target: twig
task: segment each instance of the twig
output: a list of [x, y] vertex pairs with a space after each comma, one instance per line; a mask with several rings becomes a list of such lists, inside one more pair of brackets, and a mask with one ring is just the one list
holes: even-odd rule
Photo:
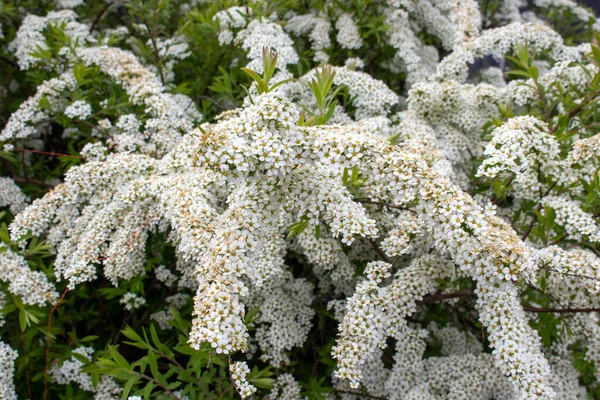
[[460, 291], [447, 293], [438, 293], [425, 296], [420, 302], [426, 304], [437, 303], [444, 300], [474, 296], [476, 294], [471, 290], [464, 290]]
[[28, 393], [30, 399], [33, 399], [31, 388], [31, 384], [29, 370], [29, 365], [28, 356], [25, 343], [24, 332], [21, 332], [21, 340], [23, 348], [24, 357], [25, 365], [25, 370]]
[[[531, 231], [533, 227], [533, 226], [537, 220], [537, 215], [534, 213], [526, 231], [525, 232], [522, 236], [521, 239], [523, 241], [527, 238]], [[557, 182], [554, 182], [547, 190], [545, 194], [542, 195], [538, 201], [538, 206], [535, 208], [538, 212], [542, 210], [542, 205], [541, 201], [542, 201], [544, 197], [548, 196], [548, 195], [552, 189], [556, 186]]]
[[137, 373], [139, 372], [131, 371], [140, 377], [152, 382], [156, 385], [161, 388], [171, 397], [177, 400], [181, 400], [176, 394], [172, 392], [169, 388], [152, 377], [149, 376], [142, 373]]
[[224, 111], [226, 111], [230, 109], [222, 104], [218, 101], [208, 96], [204, 95], [202, 95], [196, 96], [201, 99], [205, 99], [211, 102], [216, 105]]
[[133, 315], [133, 313], [127, 312], [122, 322], [121, 326], [117, 331], [113, 340], [113, 343], [117, 345], [119, 338], [120, 340], [121, 332], [125, 327], [128, 323]]
[[562, 275], [574, 277], [582, 279], [587, 279], [591, 280], [600, 281], [600, 279], [591, 276], [574, 274], [566, 272], [562, 272], [551, 268], [545, 267], [540, 267], [540, 269], [555, 273]]
[[[525, 241], [529, 235], [537, 219], [537, 215], [535, 214], [534, 214], [530, 221], [530, 222], [526, 230], [522, 236], [520, 240]], [[536, 208], [537, 211], [540, 211], [542, 207], [541, 202]]]
[[153, 29], [151, 30], [147, 22], [144, 17], [143, 23], [149, 33], [156, 60], [159, 73], [163, 87], [165, 84], [165, 80], [163, 72], [162, 61], [158, 47], [157, 43], [158, 33], [158, 15], [157, 4], [153, 9]]
[[[569, 111], [568, 117], [569, 121], [574, 117], [590, 102], [599, 95], [600, 95], [600, 90], [597, 91], [589, 94], [570, 112]], [[551, 134], [555, 133], [558, 128], [558, 124], [550, 130], [550, 134]]]
[[17, 148], [13, 148], [12, 151], [27, 152], [39, 154], [49, 155], [54, 156], [72, 158], [83, 159], [84, 157], [83, 156], [79, 156], [67, 154], [51, 152], [42, 151], [29, 149]]
[[28, 183], [37, 185], [50, 189], [52, 189], [56, 186], [42, 181], [40, 180], [25, 178], [23, 178], [12, 176], [12, 179], [16, 182], [20, 183], [29, 184]]
[[94, 20], [90, 28], [89, 32], [92, 33], [102, 17], [108, 9], [113, 3], [111, 2], [107, 2], [103, 8], [101, 10]]
[[61, 296], [57, 302], [53, 307], [50, 312], [48, 318], [47, 334], [46, 345], [45, 359], [44, 380], [44, 400], [47, 400], [48, 380], [48, 372], [49, 356], [51, 337], [51, 327], [52, 315], [54, 312], [62, 302], [66, 295], [69, 290], [68, 288], [64, 290]]
[[380, 258], [385, 262], [390, 264], [394, 264], [394, 263], [385, 253], [374, 239], [370, 239], [370, 242], [372, 246], [377, 253]]
[[[508, 187], [512, 182], [516, 176], [516, 175], [517, 174], [513, 173], [506, 183], [505, 186]], [[497, 205], [501, 199], [502, 198], [496, 197], [495, 197], [492, 202], [492, 204]]]
[[0, 61], [1, 61], [17, 69], [20, 69], [19, 65], [17, 63], [10, 59], [4, 56], [0, 56]]
[[388, 398], [384, 396], [376, 396], [356, 391], [348, 390], [333, 390], [334, 393], [341, 394], [346, 394], [373, 399], [382, 400], [387, 400]]
[[537, 313], [581, 313], [600, 312], [600, 308], [540, 308], [536, 307], [522, 306], [525, 311]]
[[414, 210], [401, 206], [388, 203], [382, 202], [373, 201], [367, 198], [354, 198], [353, 200], [360, 203], [367, 204], [378, 205], [384, 207], [401, 210], [408, 211], [414, 214], [418, 213]]

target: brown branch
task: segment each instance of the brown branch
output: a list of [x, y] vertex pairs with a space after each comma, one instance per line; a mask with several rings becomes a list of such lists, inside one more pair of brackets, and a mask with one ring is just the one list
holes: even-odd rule
[[[533, 217], [532, 217], [528, 226], [521, 238], [522, 241], [525, 241], [529, 235], [537, 219], [537, 215], [534, 213]], [[537, 211], [540, 211], [542, 207], [541, 202], [536, 208]]]
[[577, 242], [565, 247], [564, 250], [569, 250], [573, 248], [581, 245], [585, 243], [583, 240]]
[[103, 8], [101, 10], [94, 20], [89, 30], [90, 33], [92, 33], [96, 27], [102, 17], [108, 9], [113, 3], [111, 2], [107, 2]]
[[146, 21], [144, 21], [144, 24], [149, 33], [151, 37], [150, 37], [154, 53], [154, 55], [156, 59], [160, 77], [161, 81], [162, 84], [165, 85], [165, 80], [163, 72], [161, 59], [157, 45], [156, 40], [153, 33], [148, 25]]
[[97, 125], [95, 125], [85, 120], [73, 120], [73, 122], [77, 122], [86, 126], [90, 127], [92, 130], [93, 131], [94, 129], [98, 131], [104, 135], [106, 137], [110, 138], [111, 136], [106, 130]]
[[[438, 293], [426, 296], [418, 303], [426, 304], [437, 303], [444, 300], [474, 296], [476, 294], [471, 290], [465, 290], [449, 293]], [[546, 308], [526, 306], [522, 306], [525, 311], [537, 313], [583, 313], [600, 312], [600, 308]]]
[[56, 186], [42, 181], [40, 180], [26, 178], [22, 178], [13, 176], [12, 178], [15, 182], [27, 184], [33, 184], [41, 186], [50, 189], [52, 189]]
[[384, 396], [377, 396], [350, 390], [333, 390], [333, 393], [342, 394], [352, 395], [362, 397], [379, 400], [387, 400], [388, 398]]
[[134, 372], [136, 371], [131, 371], [140, 377], [152, 382], [156, 385], [164, 390], [168, 395], [174, 399], [179, 400], [181, 399], [171, 390], [166, 386], [157, 380], [152, 377], [149, 376], [142, 373]]
[[21, 341], [23, 349], [25, 366], [26, 382], [27, 382], [28, 394], [30, 399], [33, 399], [31, 387], [30, 375], [29, 370], [29, 365], [28, 355], [25, 343], [24, 334], [24, 332], [21, 332], [20, 337], [21, 335]]
[[583, 279], [587, 279], [591, 280], [600, 281], [600, 279], [590, 276], [586, 275], [572, 274], [574, 273], [562, 272], [551, 268], [545, 267], [540, 267], [540, 269], [541, 269], [558, 274]]
[[464, 290], [460, 291], [447, 293], [438, 293], [425, 296], [420, 302], [426, 304], [437, 303], [446, 300], [473, 296], [476, 294], [471, 290]]
[[370, 242], [372, 246], [380, 258], [385, 262], [391, 264], [393, 264], [393, 262], [387, 255], [379, 245], [374, 239], [370, 239]]
[[[521, 239], [523, 242], [527, 238], [531, 231], [534, 225], [537, 220], [537, 215], [534, 213], [525, 233], [522, 235]], [[536, 208], [537, 212], [541, 211], [542, 207], [541, 200], [549, 194], [552, 189], [556, 186], [557, 182], [555, 182], [547, 189], [546, 193], [541, 196], [538, 202], [538, 206]]]
[[49, 155], [54, 156], [72, 158], [83, 159], [84, 157], [83, 156], [79, 156], [67, 154], [51, 152], [42, 151], [29, 149], [17, 148], [13, 148], [12, 151], [27, 152], [39, 154]]
[[65, 289], [60, 298], [50, 311], [48, 318], [47, 334], [46, 345], [45, 359], [44, 380], [44, 400], [47, 400], [48, 388], [48, 374], [49, 356], [51, 337], [51, 327], [52, 315], [64, 299], [69, 289]]
[[365, 204], [379, 205], [380, 206], [395, 209], [406, 211], [408, 211], [414, 214], [418, 213], [414, 210], [401, 206], [383, 202], [373, 201], [367, 198], [354, 198], [353, 200], [360, 203]]
[[14, 68], [19, 69], [20, 69], [19, 65], [14, 61], [4, 56], [0, 56], [0, 61], [1, 61], [9, 65]]
[[[515, 179], [516, 175], [517, 174], [513, 173], [512, 174], [508, 180], [505, 185], [507, 187], [511, 184], [514, 179]], [[501, 199], [502, 198], [496, 197], [495, 197], [492, 202], [492, 204], [497, 205]]]
[[[597, 91], [589, 94], [568, 114], [568, 119], [570, 120], [574, 117], [588, 104], [599, 95], [600, 95], [600, 90]], [[556, 132], [558, 128], [558, 124], [550, 130], [550, 134], [552, 134]]]
[[522, 306], [525, 311], [537, 313], [581, 313], [600, 312], [600, 308], [542, 308], [526, 306]]
[[157, 4], [153, 9], [153, 29], [151, 30], [147, 22], [144, 17], [143, 23], [149, 33], [156, 60], [159, 73], [163, 87], [165, 84], [165, 80], [163, 72], [162, 63], [162, 59], [159, 52], [157, 44], [158, 32], [158, 15]]
[[216, 105], [224, 111], [226, 111], [230, 109], [211, 97], [204, 95], [198, 95], [197, 97], [201, 99], [205, 99], [211, 102]]

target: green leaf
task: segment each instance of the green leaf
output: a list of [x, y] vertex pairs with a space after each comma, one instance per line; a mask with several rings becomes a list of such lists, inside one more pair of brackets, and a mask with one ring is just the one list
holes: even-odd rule
[[519, 70], [510, 70], [512, 71], [508, 71], [504, 74], [511, 75], [515, 75], [522, 76], [526, 78], [531, 78], [530, 74], [528, 72]]
[[269, 378], [257, 378], [259, 379], [248, 380], [248, 382], [257, 387], [263, 389], [270, 389], [272, 388], [275, 381], [275, 379]]
[[128, 399], [129, 393], [130, 393], [133, 386], [134, 385], [139, 381], [139, 377], [138, 376], [134, 376], [127, 380], [126, 384], [124, 386], [122, 395], [121, 399], [124, 400]]
[[289, 78], [278, 82], [272, 86], [268, 89], [269, 92], [282, 85], [289, 82], [293, 82], [297, 80], [298, 79], [293, 78]]
[[172, 351], [165, 345], [161, 342], [159, 338], [154, 324], [151, 324], [150, 327], [151, 338], [156, 348], [162, 353], [168, 356], [168, 357], [172, 357], [173, 355]]
[[7, 227], [6, 223], [3, 222], [0, 226], [0, 239], [3, 242], [8, 244], [11, 243], [10, 235]]
[[87, 357], [77, 353], [73, 352], [71, 355], [76, 359], [83, 363], [85, 365], [89, 364], [91, 360]]
[[20, 309], [19, 312], [19, 321], [20, 327], [22, 332], [25, 332], [26, 329], [29, 324], [29, 322], [27, 316], [27, 315], [24, 309]]
[[251, 104], [254, 105], [256, 105], [255, 104], [251, 95], [247, 87], [243, 85], [239, 85], [243, 88], [247, 95]]
[[147, 357], [148, 362], [152, 375], [155, 379], [159, 380], [160, 374], [158, 368], [157, 360], [153, 350], [148, 350]]
[[144, 389], [144, 391], [143, 395], [145, 400], [149, 399], [153, 389], [154, 389], [155, 385], [154, 383], [150, 381], [150, 382], [147, 383]]
[[351, 183], [352, 185], [357, 180], [359, 175], [359, 171], [357, 166], [353, 166], [352, 170]]
[[263, 80], [257, 73], [252, 70], [248, 68], [241, 68], [241, 70], [245, 72], [247, 74], [258, 84], [264, 81]]
[[244, 319], [244, 323], [247, 325], [249, 325], [253, 320], [255, 318], [259, 311], [259, 308], [257, 307], [253, 307], [247, 312]]
[[136, 342], [143, 342], [143, 340], [140, 335], [136, 333], [135, 330], [128, 325], [120, 332], [127, 338]]
[[348, 184], [349, 171], [348, 168], [344, 168], [343, 176], [342, 177], [342, 181], [345, 186], [349, 185]]
[[108, 349], [110, 354], [112, 358], [116, 363], [119, 367], [126, 368], [126, 369], [130, 368], [130, 364], [127, 361], [118, 351], [117, 346], [108, 345]]

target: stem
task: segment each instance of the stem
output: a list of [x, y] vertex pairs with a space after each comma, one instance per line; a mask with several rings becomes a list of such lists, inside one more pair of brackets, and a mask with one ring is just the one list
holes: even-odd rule
[[600, 312], [600, 308], [541, 308], [535, 307], [523, 306], [523, 310], [536, 313], [581, 313]]
[[[537, 219], [537, 214], [536, 216], [535, 212], [530, 222], [526, 231], [521, 238], [522, 242], [523, 241], [527, 238], [531, 231]], [[548, 189], [545, 194], [542, 195], [538, 201], [538, 205], [536, 208], [538, 212], [541, 211], [542, 206], [541, 201], [544, 197], [548, 196], [548, 195], [552, 189], [556, 186], [557, 182], [554, 182]]]
[[540, 269], [555, 273], [562, 275], [574, 277], [582, 279], [587, 279], [591, 280], [600, 281], [600, 279], [591, 276], [574, 274], [566, 272], [562, 272], [551, 268], [545, 267], [540, 267]]
[[147, 30], [150, 36], [151, 41], [159, 72], [160, 77], [163, 87], [165, 84], [165, 80], [163, 72], [162, 64], [162, 60], [160, 56], [157, 44], [158, 32], [158, 12], [156, 2], [153, 11], [153, 29], [151, 30], [146, 20], [144, 19], [143, 23]]
[[51, 337], [51, 326], [52, 316], [55, 311], [62, 302], [66, 295], [69, 290], [67, 287], [64, 291], [56, 304], [54, 305], [49, 314], [48, 321], [47, 331], [46, 346], [45, 358], [44, 381], [44, 400], [47, 400], [48, 388], [48, 374], [49, 356]]
[[42, 151], [29, 149], [17, 148], [13, 148], [13, 151], [25, 152], [41, 154], [54, 156], [72, 158], [82, 159], [85, 157], [81, 156], [78, 156], [74, 155], [66, 154], [51, 152]]
[[[513, 173], [512, 174], [508, 180], [505, 185], [507, 187], [511, 184], [514, 179], [515, 179], [516, 175], [517, 174]], [[492, 204], [497, 205], [501, 199], [502, 198], [496, 197], [495, 197], [492, 202]]]
[[12, 60], [4, 56], [0, 56], [0, 61], [1, 61], [18, 70], [20, 69], [18, 64]]
[[393, 264], [393, 262], [381, 248], [378, 243], [374, 240], [370, 238], [370, 242], [372, 246], [377, 253], [380, 258], [385, 262], [391, 264]]
[[473, 296], [476, 294], [471, 290], [463, 290], [455, 292], [447, 293], [440, 293], [428, 295], [423, 298], [420, 302], [426, 304], [435, 303], [446, 300]]
[[23, 178], [12, 176], [12, 178], [15, 182], [27, 184], [33, 184], [41, 186], [50, 189], [52, 189], [56, 186], [42, 181], [40, 180], [25, 178]]
[[333, 393], [342, 394], [352, 395], [362, 397], [373, 399], [382, 400], [387, 400], [388, 398], [384, 396], [377, 396], [350, 390], [333, 390]]
[[397, 205], [392, 204], [383, 202], [373, 201], [367, 198], [354, 198], [353, 200], [360, 203], [365, 204], [379, 205], [380, 206], [395, 209], [401, 210], [408, 211], [414, 214], [418, 213], [414, 210], [404, 207]]
[[112, 2], [107, 2], [106, 4], [101, 10], [94, 20], [91, 26], [89, 31], [90, 33], [94, 31], [95, 27], [96, 27], [102, 17], [108, 9], [112, 4]]
[[25, 366], [26, 382], [27, 382], [28, 394], [30, 399], [33, 399], [31, 388], [31, 384], [29, 371], [28, 360], [28, 354], [26, 348], [24, 334], [24, 332], [21, 332], [20, 337], [21, 335], [21, 340], [23, 349]]
[[140, 377], [152, 382], [156, 385], [164, 390], [168, 395], [174, 399], [179, 400], [181, 400], [178, 396], [173, 393], [169, 388], [153, 378], [147, 375], [133, 371], [131, 371]]
[[133, 314], [134, 313], [128, 312], [126, 312], [125, 316], [119, 329], [118, 329], [112, 342], [117, 345], [119, 338], [120, 340], [121, 332], [125, 327], [131, 318]]
[[[535, 214], [534, 214], [530, 221], [530, 222], [524, 234], [522, 235], [521, 240], [524, 241], [526, 240], [530, 233], [537, 219], [537, 215]], [[541, 203], [536, 207], [537, 211], [540, 211], [542, 207]]]
[[[578, 114], [582, 109], [599, 95], [600, 95], [600, 90], [596, 90], [598, 91], [588, 94], [580, 103], [580, 104], [575, 107], [568, 115], [569, 120], [570, 120]], [[553, 127], [550, 131], [551, 134], [555, 133], [558, 128], [558, 125]]]

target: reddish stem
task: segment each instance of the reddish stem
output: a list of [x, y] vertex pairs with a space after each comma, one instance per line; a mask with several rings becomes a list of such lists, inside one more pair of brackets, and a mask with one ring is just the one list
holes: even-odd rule
[[48, 320], [47, 333], [46, 349], [45, 358], [44, 383], [44, 400], [47, 400], [48, 380], [48, 374], [49, 354], [51, 338], [51, 327], [52, 315], [58, 307], [62, 302], [66, 295], [69, 289], [65, 289], [57, 303], [54, 305], [49, 314]]

